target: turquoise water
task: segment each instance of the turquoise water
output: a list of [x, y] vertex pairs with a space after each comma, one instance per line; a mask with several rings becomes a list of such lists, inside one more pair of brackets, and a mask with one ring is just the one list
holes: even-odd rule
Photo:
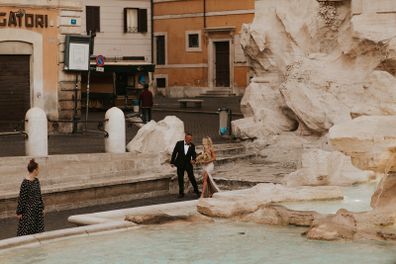
[[72, 238], [46, 243], [37, 247], [14, 249], [0, 252], [0, 263], [14, 264], [34, 264], [38, 263], [65, 264], [76, 263], [95, 264], [154, 263], [197, 263], [201, 264], [212, 263], [269, 263], [273, 264], [284, 263], [308, 264], [327, 263], [347, 264], [360, 263], [392, 264], [396, 263], [396, 255], [395, 244], [371, 241], [365, 242], [336, 242], [314, 241], [308, 240], [300, 235], [305, 229], [289, 227], [278, 227], [261, 225], [250, 223], [244, 223], [220, 221], [213, 223], [177, 223], [159, 226], [150, 226], [138, 229], [124, 231], [115, 233]]
[[369, 184], [363, 184], [350, 187], [346, 187], [342, 188], [344, 199], [342, 200], [324, 201], [289, 202], [280, 203], [288, 208], [295, 210], [312, 211], [316, 211], [320, 213], [335, 213], [338, 209], [343, 208], [355, 212], [359, 212], [371, 210], [370, 203], [371, 197], [375, 190], [378, 183], [371, 183]]

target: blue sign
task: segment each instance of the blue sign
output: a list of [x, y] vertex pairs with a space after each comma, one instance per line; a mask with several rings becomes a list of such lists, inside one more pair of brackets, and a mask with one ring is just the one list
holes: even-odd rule
[[103, 67], [105, 63], [105, 60], [103, 55], [98, 55], [96, 58], [96, 65], [100, 67]]
[[76, 25], [77, 23], [77, 19], [72, 19], [70, 20], [71, 24], [72, 25]]

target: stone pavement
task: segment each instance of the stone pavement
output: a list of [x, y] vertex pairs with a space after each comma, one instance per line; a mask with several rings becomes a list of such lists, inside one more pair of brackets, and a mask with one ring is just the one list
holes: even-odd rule
[[[200, 141], [203, 136], [210, 136], [216, 144], [231, 142], [229, 139], [225, 139], [218, 135], [219, 121], [217, 110], [220, 107], [226, 107], [232, 110], [233, 114], [232, 119], [237, 119], [243, 117], [239, 109], [240, 97], [210, 98], [202, 98], [203, 102], [201, 109], [194, 108], [190, 107], [182, 109], [179, 107], [178, 98], [169, 98], [157, 96], [154, 101], [153, 116], [153, 120], [157, 121], [161, 120], [168, 115], [174, 115], [184, 121], [185, 129], [193, 134], [195, 143], [200, 145]], [[104, 141], [103, 134], [90, 132], [79, 133], [66, 135], [62, 134], [54, 135], [49, 135], [49, 154], [95, 153], [100, 152], [104, 152]], [[0, 157], [11, 156], [24, 156], [24, 138], [21, 136], [6, 136], [0, 138]], [[93, 122], [88, 124], [89, 131], [97, 129], [98, 122], [103, 121], [105, 112], [103, 111], [90, 111], [88, 120]], [[139, 128], [135, 124], [127, 123], [127, 143], [136, 135]]]

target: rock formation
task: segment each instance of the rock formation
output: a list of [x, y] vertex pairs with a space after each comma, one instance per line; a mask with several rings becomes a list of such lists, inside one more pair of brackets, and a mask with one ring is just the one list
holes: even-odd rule
[[330, 129], [329, 138], [330, 143], [337, 149], [352, 157], [352, 161], [354, 165], [362, 169], [369, 169], [379, 173], [385, 174], [372, 197], [371, 202], [372, 211], [357, 213], [350, 212], [344, 209], [340, 209], [335, 215], [329, 215], [315, 220], [307, 232], [307, 237], [314, 239], [323, 239], [330, 240], [363, 238], [392, 240], [396, 240], [396, 216], [395, 212], [396, 204], [396, 143], [395, 130], [396, 118], [393, 116], [363, 116], [347, 122], [334, 126]]
[[270, 184], [259, 184], [252, 188], [243, 190], [228, 192], [223, 192], [215, 193], [212, 199], [201, 199], [198, 204], [198, 212], [205, 215], [213, 217], [236, 218], [253, 214], [262, 207], [272, 203], [276, 203], [288, 201], [324, 200], [342, 199], [342, 193], [339, 187], [330, 186], [310, 187], [287, 187], [282, 185]]
[[163, 154], [171, 154], [173, 150], [175, 142], [184, 138], [184, 124], [181, 120], [174, 116], [167, 116], [162, 120], [157, 123], [153, 120], [146, 124], [141, 128], [139, 130], [136, 136], [128, 143], [127, 148], [129, 152], [146, 153], [158, 153], [161, 149], [163, 152]]
[[301, 167], [296, 171], [291, 173], [284, 178], [284, 183], [288, 186], [318, 186], [325, 185], [344, 186], [367, 182], [371, 178], [375, 178], [375, 174], [371, 171], [362, 171], [353, 166], [351, 162], [351, 158], [346, 156], [340, 152], [336, 151], [326, 151], [319, 149], [315, 149], [311, 150], [308, 150], [302, 154]]
[[[261, 202], [243, 195], [227, 202], [217, 193], [212, 201], [199, 201], [198, 210], [207, 215], [238, 218], [266, 223], [310, 225], [306, 234], [308, 238], [325, 240], [368, 238], [396, 240], [395, 216], [396, 198], [396, 91], [396, 28], [394, 24], [396, 13], [396, 1], [382, 0], [326, 0], [268, 0], [256, 2], [256, 15], [252, 24], [243, 26], [241, 32], [241, 43], [255, 75], [241, 102], [241, 108], [245, 118], [232, 123], [234, 135], [241, 138], [255, 138], [265, 146], [280, 143], [272, 140], [279, 135], [292, 132], [301, 137], [317, 137], [316, 143], [328, 139], [331, 144], [324, 149], [302, 151], [302, 167], [286, 179], [286, 184], [295, 185], [351, 184], [366, 180], [374, 174], [357, 170], [371, 170], [378, 174], [385, 174], [372, 198], [371, 205], [374, 210], [357, 214], [341, 208], [336, 214], [322, 215], [311, 212], [298, 212], [270, 204], [274, 201], [262, 193]], [[351, 167], [349, 159], [339, 152], [350, 156], [352, 163], [357, 169]], [[289, 192], [297, 191], [291, 188]]]
[[[255, 19], [251, 25], [245, 25], [242, 30], [241, 44], [250, 61], [255, 75], [241, 103], [241, 107], [245, 118], [233, 122], [235, 136], [258, 138], [295, 130], [297, 126], [301, 135], [314, 134], [319, 136], [325, 135], [332, 126], [362, 115], [392, 115], [396, 113], [396, 92], [393, 88], [396, 84], [395, 76], [395, 42], [396, 31], [391, 21], [393, 16], [384, 11], [396, 11], [396, 3], [391, 3], [381, 0], [371, 7], [367, 1], [346, 0], [342, 1], [292, 0], [269, 0], [267, 1], [257, 1]], [[383, 15], [371, 12], [373, 7], [383, 9]]]

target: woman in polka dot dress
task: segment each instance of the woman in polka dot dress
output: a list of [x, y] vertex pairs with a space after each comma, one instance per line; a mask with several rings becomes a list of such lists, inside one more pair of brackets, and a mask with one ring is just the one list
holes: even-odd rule
[[29, 163], [27, 167], [29, 173], [23, 181], [20, 188], [20, 191], [16, 213], [19, 220], [18, 228], [17, 232], [17, 236], [27, 235], [32, 234], [39, 233], [44, 231], [44, 219], [43, 215], [44, 205], [42, 198], [41, 192], [40, 183], [37, 177], [39, 173], [39, 168], [37, 163], [32, 159]]

